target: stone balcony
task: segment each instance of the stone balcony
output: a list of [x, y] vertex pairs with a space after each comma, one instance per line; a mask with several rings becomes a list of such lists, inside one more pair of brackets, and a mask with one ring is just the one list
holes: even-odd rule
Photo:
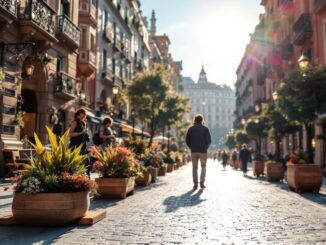
[[96, 71], [96, 54], [93, 52], [89, 50], [79, 50], [78, 63], [79, 68], [83, 74], [87, 76], [92, 74], [92, 73]]
[[110, 65], [106, 67], [106, 69], [102, 71], [102, 81], [107, 82], [112, 82], [113, 80], [113, 70]]
[[20, 24], [22, 35], [23, 36], [27, 37], [36, 41], [57, 42], [57, 39], [55, 38], [56, 24], [56, 13], [45, 1], [41, 0], [29, 0], [27, 1], [21, 1], [21, 9]]
[[74, 78], [63, 72], [57, 72], [54, 77], [54, 93], [58, 96], [66, 100], [71, 100], [76, 98], [76, 88], [75, 84], [76, 84], [75, 78]]
[[56, 18], [58, 18], [57, 22], [58, 24], [57, 35], [58, 39], [59, 39], [64, 42], [70, 47], [73, 49], [77, 49], [79, 47], [80, 41], [80, 31], [77, 25], [74, 24], [68, 17], [64, 15], [61, 15]]

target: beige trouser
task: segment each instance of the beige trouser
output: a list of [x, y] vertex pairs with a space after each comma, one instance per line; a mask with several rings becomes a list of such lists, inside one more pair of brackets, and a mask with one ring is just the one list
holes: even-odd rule
[[201, 165], [201, 169], [200, 182], [204, 183], [206, 174], [206, 169], [207, 153], [191, 153], [192, 158], [193, 170], [193, 181], [195, 185], [198, 183], [198, 161], [200, 160]]

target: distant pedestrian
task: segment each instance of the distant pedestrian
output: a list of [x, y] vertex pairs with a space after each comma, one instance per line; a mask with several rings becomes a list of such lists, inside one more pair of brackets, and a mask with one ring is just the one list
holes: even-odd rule
[[[89, 141], [88, 128], [87, 130], [86, 119], [86, 112], [84, 109], [80, 109], [75, 112], [73, 119], [70, 125], [69, 133], [70, 139], [69, 148], [74, 149], [80, 146], [81, 146], [81, 154], [84, 155], [88, 154], [86, 143]], [[87, 174], [90, 175], [90, 167], [88, 159], [85, 164], [87, 168]]]
[[233, 150], [231, 157], [233, 165], [234, 166], [236, 166], [236, 162], [238, 159], [238, 154], [236, 150]]
[[208, 128], [203, 125], [204, 119], [202, 115], [199, 114], [194, 117], [194, 125], [188, 129], [186, 136], [186, 145], [190, 148], [191, 152], [192, 161], [193, 169], [193, 181], [194, 185], [193, 188], [194, 190], [198, 188], [198, 161], [200, 160], [201, 165], [200, 186], [201, 188], [205, 188], [204, 184], [206, 175], [206, 171], [207, 151], [211, 143], [211, 136]]
[[100, 129], [100, 137], [102, 142], [102, 147], [105, 148], [113, 145], [115, 141], [115, 137], [114, 132], [111, 127], [112, 127], [113, 123], [113, 119], [110, 117], [106, 117], [103, 121], [101, 126]]
[[215, 162], [217, 158], [217, 152], [215, 151], [213, 155], [213, 161]]
[[246, 145], [244, 144], [242, 147], [241, 151], [240, 149], [239, 157], [242, 163], [242, 165], [243, 175], [246, 176], [247, 174], [247, 165], [250, 160], [251, 162], [251, 152], [248, 150]]
[[224, 170], [226, 169], [226, 165], [228, 160], [228, 155], [226, 151], [224, 150], [222, 153], [222, 163]]

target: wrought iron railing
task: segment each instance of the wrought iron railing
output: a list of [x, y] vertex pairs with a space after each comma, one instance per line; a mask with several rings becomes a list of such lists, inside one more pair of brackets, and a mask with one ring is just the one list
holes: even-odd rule
[[63, 93], [75, 96], [75, 91], [76, 93], [75, 86], [75, 79], [72, 77], [62, 72], [58, 72], [55, 77], [54, 87], [54, 91], [57, 93]]
[[64, 35], [72, 40], [75, 44], [79, 46], [80, 40], [80, 30], [68, 17], [64, 15], [60, 15], [59, 17], [58, 15], [58, 31], [59, 33]]
[[17, 17], [17, 0], [0, 0], [0, 8], [1, 8], [8, 12], [16, 17]]
[[29, 2], [25, 9], [23, 19], [26, 19], [32, 21], [42, 29], [52, 35], [55, 35], [55, 20], [56, 12], [48, 5], [42, 0], [29, 0]]
[[312, 34], [312, 27], [311, 18], [310, 14], [306, 13], [305, 13], [300, 16], [300, 17], [295, 23], [293, 27], [294, 33], [294, 43], [297, 44], [303, 44], [301, 43], [305, 41], [305, 35], [308, 39]]

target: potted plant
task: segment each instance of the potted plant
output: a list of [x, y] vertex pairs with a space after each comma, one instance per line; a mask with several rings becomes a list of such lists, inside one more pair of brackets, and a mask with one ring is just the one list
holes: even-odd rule
[[173, 159], [170, 154], [171, 153], [167, 153], [165, 159], [164, 157], [164, 161], [167, 165], [167, 172], [173, 172], [175, 163]]
[[119, 197], [123, 199], [126, 198], [127, 194], [134, 192], [135, 184], [135, 178], [140, 174], [137, 160], [134, 156], [132, 151], [124, 147], [108, 147], [104, 149], [99, 149], [101, 148], [93, 146], [89, 148], [92, 156], [96, 159], [93, 165], [93, 169], [100, 174], [100, 177], [95, 179], [98, 186], [98, 192], [101, 197]]
[[308, 164], [305, 159], [308, 159], [308, 154], [303, 152], [296, 152], [290, 155], [287, 164], [287, 180], [289, 188], [293, 191], [298, 192], [308, 191], [313, 192], [319, 193], [323, 180], [322, 172], [320, 164]]
[[152, 181], [151, 169], [154, 167], [150, 166], [146, 167], [143, 162], [141, 162], [139, 167], [140, 169], [140, 174], [135, 180], [137, 185], [140, 186], [145, 186], [149, 185]]
[[265, 173], [268, 181], [279, 181], [284, 179], [284, 168], [282, 163], [271, 160], [267, 160], [269, 161], [265, 161]]
[[80, 154], [81, 147], [71, 150], [68, 145], [68, 131], [58, 140], [51, 130], [47, 127], [51, 150], [50, 152], [43, 146], [36, 134], [34, 134], [35, 144], [32, 144], [35, 150], [35, 154], [30, 160], [30, 165], [27, 165], [25, 170], [19, 175], [13, 179], [14, 185], [14, 194], [12, 206], [13, 218], [17, 223], [37, 225], [63, 225], [71, 223], [83, 217], [89, 208], [89, 192], [91, 191], [96, 194], [96, 185], [94, 181], [90, 180], [86, 174], [86, 168], [84, 163], [88, 157]]

